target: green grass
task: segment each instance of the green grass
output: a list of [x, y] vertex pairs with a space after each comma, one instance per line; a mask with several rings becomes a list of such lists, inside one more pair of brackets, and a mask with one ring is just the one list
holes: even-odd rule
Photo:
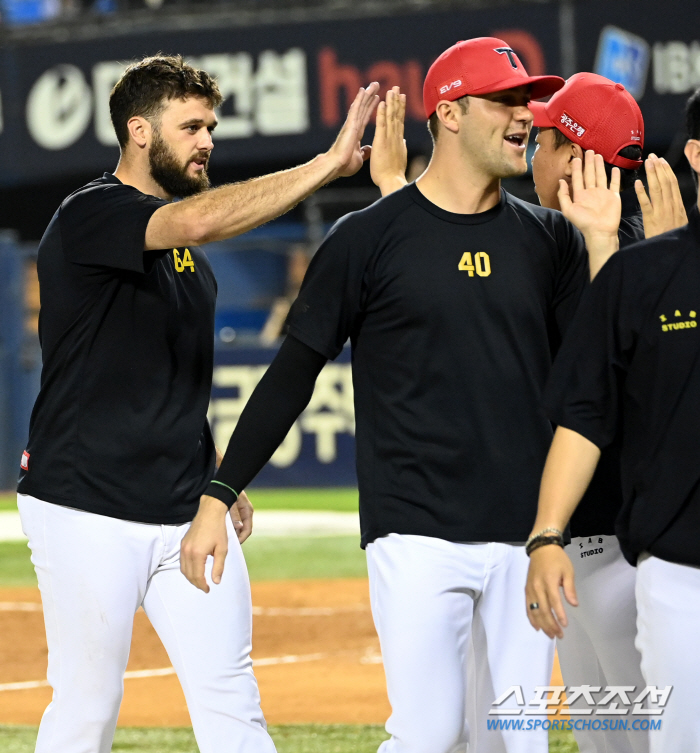
[[283, 725], [285, 726], [270, 726], [270, 732], [279, 753], [375, 753], [380, 743], [386, 740], [388, 736], [381, 725]]
[[[382, 726], [328, 725], [285, 725], [269, 727], [279, 753], [374, 753], [381, 742], [388, 738]], [[112, 751], [128, 751], [132, 753], [197, 753], [198, 749], [192, 731], [188, 728], [122, 728], [117, 730]], [[0, 753], [33, 753], [37, 728], [23, 727], [0, 726]]]
[[[305, 538], [257, 538], [253, 536], [243, 546], [250, 577], [252, 581], [315, 578], [367, 577], [365, 555], [359, 546], [359, 536], [340, 536]], [[30, 560], [30, 554], [25, 542], [0, 542], [0, 587], [36, 586], [36, 578]]]
[[[284, 725], [269, 727], [279, 753], [375, 753], [378, 745], [388, 737], [381, 725]], [[198, 753], [192, 732], [187, 728], [124, 728], [117, 730], [112, 751], [128, 751], [132, 753]], [[0, 753], [33, 753], [37, 728], [27, 727], [0, 726]], [[550, 753], [577, 753], [578, 749], [570, 733], [550, 733]]]
[[36, 586], [36, 577], [30, 559], [30, 553], [26, 542], [0, 542], [0, 587], [15, 587]]
[[357, 512], [359, 504], [358, 492], [356, 488], [350, 487], [346, 488], [312, 488], [250, 489], [249, 494], [252, 503], [255, 509], [264, 510], [311, 510]]
[[[281, 488], [277, 489], [251, 488], [250, 497], [255, 509], [266, 510], [310, 510], [354, 512], [358, 510], [358, 492], [356, 488], [348, 487], [337, 488]], [[16, 510], [16, 492], [0, 493], [0, 510]]]
[[549, 736], [549, 753], [579, 753], [579, 749], [572, 732], [564, 731], [550, 731]]
[[359, 536], [340, 536], [309, 538], [289, 538], [275, 537], [255, 539], [254, 534], [243, 546], [251, 581], [311, 578], [367, 577], [365, 554], [359, 547]]
[[7, 510], [17, 510], [16, 497], [16, 493], [11, 493], [0, 493], [0, 511]]

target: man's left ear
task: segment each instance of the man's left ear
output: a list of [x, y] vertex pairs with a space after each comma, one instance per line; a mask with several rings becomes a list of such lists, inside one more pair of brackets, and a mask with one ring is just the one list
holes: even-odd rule
[[696, 174], [700, 175], [700, 140], [693, 139], [689, 139], [686, 144], [684, 150], [685, 155], [689, 163], [691, 168]]
[[127, 125], [131, 138], [138, 147], [142, 149], [146, 147], [152, 135], [152, 127], [150, 122], [145, 118], [141, 116], [135, 116], [130, 118]]
[[577, 143], [570, 142], [570, 144], [566, 147], [569, 151], [569, 156], [565, 170], [565, 177], [570, 178], [572, 174], [572, 163], [573, 159], [578, 158], [583, 161], [584, 157], [584, 153], [581, 147]]

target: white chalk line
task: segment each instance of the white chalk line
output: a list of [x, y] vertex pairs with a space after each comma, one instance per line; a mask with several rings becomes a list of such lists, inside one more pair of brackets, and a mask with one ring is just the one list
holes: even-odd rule
[[[338, 607], [313, 607], [297, 608], [275, 607], [253, 607], [253, 615], [258, 616], [284, 616], [288, 617], [303, 616], [331, 616], [336, 614], [369, 611], [369, 607], [363, 603]], [[287, 655], [279, 657], [270, 657], [253, 660], [253, 666], [269, 666], [314, 661], [323, 659], [333, 655], [328, 653], [318, 653], [305, 655]], [[173, 667], [157, 669], [129, 671], [124, 674], [124, 679], [137, 679], [161, 676], [166, 676], [176, 674]], [[34, 602], [0, 602], [0, 611], [42, 612], [42, 604]], [[47, 680], [0, 684], [0, 692], [6, 691], [34, 689], [50, 686]], [[361, 663], [381, 663], [381, 657], [377, 658], [369, 649], [361, 659]]]
[[25, 690], [46, 687], [50, 684], [45, 680], [41, 681], [36, 681], [20, 682], [0, 684], [0, 692], [5, 691]]
[[[254, 667], [290, 664], [316, 661], [337, 656], [358, 653], [356, 652], [340, 651], [342, 652], [318, 653], [303, 655], [285, 655], [277, 657], [267, 657], [252, 660]], [[125, 680], [176, 675], [174, 667], [167, 667], [155, 669], [128, 671], [123, 675]], [[17, 682], [0, 684], [0, 692], [26, 690], [49, 687], [48, 680]], [[381, 663], [381, 658], [372, 647], [368, 647], [361, 658], [359, 663], [368, 664]]]
[[301, 616], [330, 616], [338, 614], [369, 611], [369, 605], [361, 604], [355, 604], [336, 607], [303, 607], [299, 608], [273, 607], [266, 608], [253, 606], [253, 616], [286, 616], [290, 617]]
[[[298, 608], [276, 607], [259, 607], [253, 606], [252, 611], [254, 616], [280, 616], [284, 617], [311, 616], [332, 616], [338, 614], [369, 611], [369, 606], [364, 604], [357, 604], [337, 607], [304, 607]], [[11, 612], [42, 612], [42, 604], [34, 602], [0, 602], [0, 612], [6, 611]]]
[[[336, 536], [359, 536], [360, 530], [358, 513], [333, 511], [258, 510], [255, 514], [254, 539], [272, 537], [311, 537], [309, 538]], [[0, 541], [28, 541], [23, 531], [19, 514], [16, 510], [0, 511]]]
[[36, 612], [43, 612], [41, 603], [31, 602], [0, 602], [0, 611], [13, 611]]
[[330, 653], [314, 653], [316, 654], [300, 655], [288, 655], [280, 657], [272, 657], [257, 659], [253, 659], [253, 666], [270, 666], [315, 661], [324, 659], [333, 655]]

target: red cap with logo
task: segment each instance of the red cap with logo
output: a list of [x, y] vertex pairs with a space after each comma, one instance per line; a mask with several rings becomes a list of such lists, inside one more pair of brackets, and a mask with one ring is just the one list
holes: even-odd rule
[[423, 100], [427, 119], [435, 112], [438, 103], [443, 100], [453, 101], [467, 95], [481, 95], [527, 85], [531, 85], [531, 98], [538, 99], [552, 94], [564, 86], [564, 80], [556, 76], [529, 76], [517, 55], [506, 42], [497, 38], [481, 37], [459, 42], [442, 53], [431, 66], [424, 81]]
[[636, 145], [643, 148], [644, 140], [644, 124], [641, 111], [637, 103], [623, 85], [596, 74], [583, 72], [576, 74], [567, 80], [565, 86], [546, 103], [531, 102], [529, 106], [533, 113], [535, 127], [555, 127], [573, 142], [580, 145], [583, 150], [591, 150], [602, 155], [607, 163], [626, 169], [636, 170], [643, 164], [642, 160], [632, 160], [620, 156], [619, 152], [627, 146]]

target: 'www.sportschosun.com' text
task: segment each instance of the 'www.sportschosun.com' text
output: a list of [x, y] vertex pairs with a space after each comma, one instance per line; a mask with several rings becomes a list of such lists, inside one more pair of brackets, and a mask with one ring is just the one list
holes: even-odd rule
[[546, 720], [534, 719], [487, 719], [487, 730], [516, 731], [554, 730], [559, 731], [587, 730], [606, 731], [655, 731], [661, 729], [662, 719], [644, 719], [576, 719]]

